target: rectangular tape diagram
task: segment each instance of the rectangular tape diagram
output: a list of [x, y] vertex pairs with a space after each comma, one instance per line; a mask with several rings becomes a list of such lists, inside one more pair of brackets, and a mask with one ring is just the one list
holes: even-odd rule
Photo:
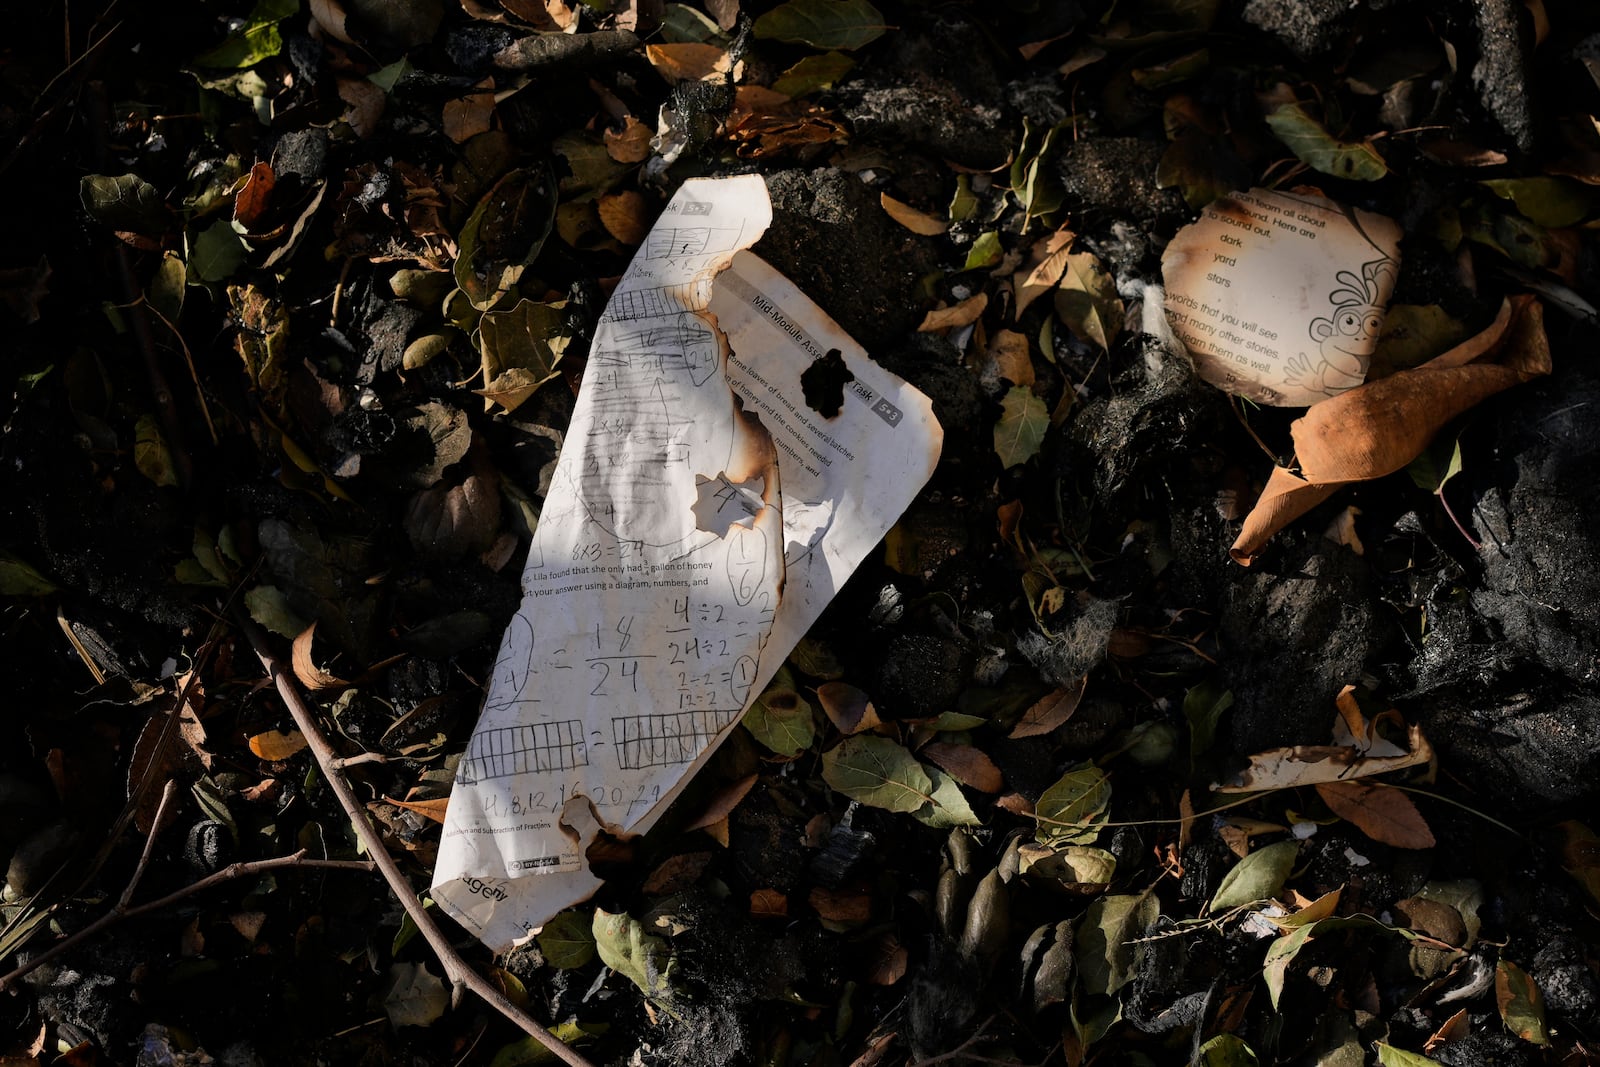
[[468, 784], [526, 773], [561, 771], [589, 765], [587, 748], [583, 738], [583, 724], [578, 720], [564, 720], [481, 731], [474, 736], [458, 768], [457, 781]]
[[612, 717], [613, 738], [620, 768], [627, 770], [691, 763], [713, 738], [738, 717], [739, 710], [706, 710], [701, 711], [639, 716]]

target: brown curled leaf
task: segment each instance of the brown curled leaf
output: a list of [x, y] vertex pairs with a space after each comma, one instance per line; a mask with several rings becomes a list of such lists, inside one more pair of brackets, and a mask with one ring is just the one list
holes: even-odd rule
[[1509, 298], [1491, 327], [1425, 364], [1358, 387], [1311, 406], [1291, 427], [1300, 474], [1276, 467], [1229, 553], [1235, 561], [1247, 566], [1268, 539], [1347, 483], [1378, 478], [1403, 468], [1421, 453], [1445, 424], [1492, 395], [1550, 371], [1549, 345], [1543, 326], [1542, 305], [1531, 294]]
[[312, 622], [293, 642], [292, 655], [292, 664], [296, 676], [303, 685], [312, 690], [342, 689], [349, 687], [350, 683], [321, 669], [313, 660], [312, 647], [316, 623]]

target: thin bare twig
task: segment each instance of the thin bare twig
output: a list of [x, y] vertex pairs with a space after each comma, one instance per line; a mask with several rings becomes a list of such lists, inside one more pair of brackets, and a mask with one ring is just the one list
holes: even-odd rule
[[[181, 900], [222, 883], [278, 869], [295, 867], [325, 869], [373, 871], [375, 864], [364, 860], [328, 860], [307, 858], [303, 849], [292, 854], [263, 860], [235, 863], [161, 898], [130, 908], [121, 901], [109, 912], [94, 922], [35, 956], [0, 979], [0, 992], [5, 991], [35, 969], [89, 940], [102, 931], [125, 920], [161, 910]], [[143, 871], [148, 849], [123, 899], [130, 895]]]
[[591, 1063], [519, 1008], [464, 960], [420, 902], [408, 879], [384, 845], [338, 765], [340, 759], [317, 722], [311, 706], [300, 691], [292, 673], [268, 645], [262, 631], [242, 612], [235, 608], [234, 617], [272, 679], [323, 774], [366, 849], [395, 896], [434, 951], [459, 997], [462, 986], [472, 990], [485, 1002], [572, 1067], [594, 1067]]

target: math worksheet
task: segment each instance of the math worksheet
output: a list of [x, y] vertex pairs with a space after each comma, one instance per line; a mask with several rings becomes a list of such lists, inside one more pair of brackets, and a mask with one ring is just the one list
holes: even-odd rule
[[627, 836], [647, 830], [761, 691], [857, 564], [883, 537], [934, 471], [943, 437], [926, 396], [882, 368], [790, 282], [748, 251], [772, 220], [766, 188], [759, 176], [687, 181], [667, 205], [615, 291], [596, 332], [576, 408], [538, 524], [523, 577], [523, 603], [504, 636], [479, 723], [457, 770], [432, 889], [434, 899], [493, 949], [502, 951], [599, 887], [583, 857], [599, 830]]

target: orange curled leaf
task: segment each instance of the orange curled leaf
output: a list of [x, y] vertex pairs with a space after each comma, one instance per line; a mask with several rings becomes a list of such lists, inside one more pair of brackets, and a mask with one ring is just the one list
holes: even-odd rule
[[962, 327], [970, 325], [980, 317], [987, 306], [988, 298], [987, 293], [978, 293], [951, 307], [929, 311], [918, 328], [918, 332], [932, 332], [945, 329]]
[[1276, 467], [1229, 554], [1235, 561], [1247, 566], [1269, 538], [1348, 483], [1378, 478], [1401, 469], [1418, 456], [1446, 423], [1492, 395], [1551, 370], [1549, 347], [1543, 325], [1542, 306], [1531, 294], [1508, 298], [1491, 327], [1425, 364], [1358, 387], [1311, 406], [1291, 427], [1300, 473]]
[[295, 675], [303, 685], [312, 690], [342, 689], [349, 687], [350, 683], [321, 669], [315, 662], [312, 655], [312, 647], [316, 623], [312, 622], [294, 641], [292, 648], [292, 664]]
[[949, 227], [948, 222], [931, 215], [894, 198], [885, 193], [880, 193], [880, 203], [884, 211], [899, 224], [912, 232], [925, 236], [935, 236], [945, 233]]
[[437, 823], [444, 824], [449, 798], [443, 797], [420, 801], [406, 801], [385, 797], [386, 802], [395, 806], [412, 812]]

